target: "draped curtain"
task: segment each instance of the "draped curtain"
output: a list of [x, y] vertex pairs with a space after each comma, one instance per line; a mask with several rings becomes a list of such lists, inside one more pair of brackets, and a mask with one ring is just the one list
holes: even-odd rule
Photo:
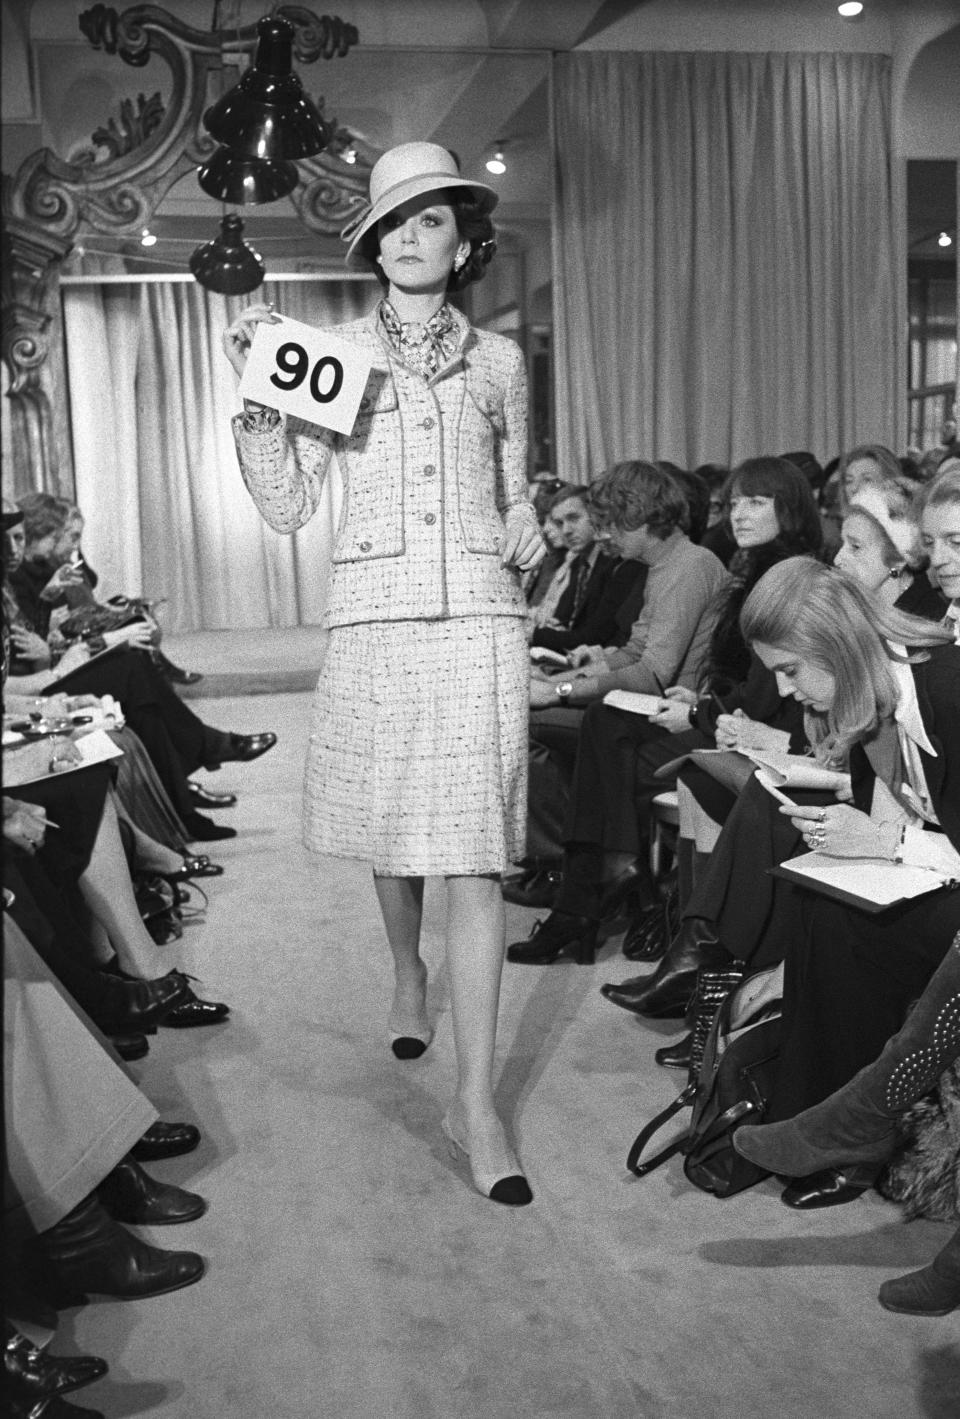
[[858, 442], [894, 442], [900, 389], [891, 185], [890, 62], [886, 56], [857, 54], [575, 53], [555, 57], [553, 71], [555, 166], [554, 285], [558, 475], [587, 482], [620, 458], [667, 458], [687, 468], [709, 461], [730, 464], [758, 454], [810, 449], [822, 462]]
[[85, 517], [84, 554], [100, 576], [103, 595], [123, 592], [167, 600], [161, 617], [167, 630], [238, 629], [317, 623], [325, 610], [331, 543], [339, 512], [339, 479], [334, 469], [315, 519], [291, 538], [274, 533], [262, 521], [241, 481], [229, 419], [240, 407], [235, 376], [221, 349], [221, 333], [247, 303], [273, 300], [280, 311], [294, 319], [325, 326], [355, 318], [373, 305], [376, 288], [363, 281], [266, 282], [253, 297], [225, 297], [189, 281], [64, 286], [64, 313], [77, 500]]

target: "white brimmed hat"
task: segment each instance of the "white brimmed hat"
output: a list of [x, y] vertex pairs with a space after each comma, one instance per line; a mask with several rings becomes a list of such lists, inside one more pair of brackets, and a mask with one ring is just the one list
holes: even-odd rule
[[425, 142], [410, 142], [393, 147], [380, 157], [370, 173], [370, 204], [341, 231], [341, 238], [350, 243], [345, 258], [347, 266], [358, 266], [363, 264], [358, 248], [367, 232], [384, 216], [410, 199], [434, 190], [460, 187], [472, 189], [484, 213], [490, 213], [497, 204], [498, 194], [487, 184], [462, 178], [451, 152], [436, 144]]
[[918, 524], [909, 514], [908, 506], [904, 498], [904, 515], [898, 516], [892, 510], [881, 488], [873, 486], [860, 488], [849, 503], [848, 512], [863, 511], [870, 515], [882, 528], [895, 548], [907, 562], [916, 560], [920, 535]]

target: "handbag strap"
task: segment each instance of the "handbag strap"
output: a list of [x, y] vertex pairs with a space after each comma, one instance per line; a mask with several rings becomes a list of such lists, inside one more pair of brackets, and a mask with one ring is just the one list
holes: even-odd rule
[[721, 1113], [697, 1138], [696, 1145], [698, 1150], [716, 1141], [739, 1124], [750, 1115], [761, 1111], [755, 1100], [741, 1099]]
[[626, 1166], [636, 1177], [642, 1177], [647, 1175], [684, 1148], [687, 1138], [687, 1134], [681, 1134], [664, 1149], [646, 1162], [640, 1164], [639, 1159], [644, 1149], [651, 1139], [667, 1121], [693, 1100], [697, 1087], [693, 1084], [688, 1084], [679, 1096], [668, 1106], [653, 1118], [640, 1132], [629, 1150]]

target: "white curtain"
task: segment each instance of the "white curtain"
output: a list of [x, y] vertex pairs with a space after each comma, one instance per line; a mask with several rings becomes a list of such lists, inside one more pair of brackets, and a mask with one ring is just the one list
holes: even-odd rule
[[574, 53], [555, 57], [553, 76], [556, 192], [554, 270], [558, 475], [585, 482], [621, 458], [666, 458], [688, 468], [709, 461], [731, 464], [752, 455], [808, 449], [824, 461], [857, 442], [892, 442], [902, 379], [897, 360], [896, 301], [890, 162], [890, 62], [886, 56], [855, 54]]
[[77, 285], [64, 287], [64, 313], [77, 500], [86, 520], [83, 544], [86, 558], [101, 576], [101, 595], [124, 592], [168, 599], [161, 618], [169, 631], [255, 628], [317, 623], [326, 605], [330, 547], [339, 512], [340, 484], [335, 471], [315, 519], [293, 537], [280, 537], [263, 524], [241, 482], [229, 419], [240, 407], [235, 377], [220, 347], [221, 330], [252, 300], [274, 301], [280, 312], [315, 325], [330, 325], [359, 316], [375, 302], [376, 286], [359, 281], [305, 282], [266, 282], [253, 297], [223, 297], [190, 282]]

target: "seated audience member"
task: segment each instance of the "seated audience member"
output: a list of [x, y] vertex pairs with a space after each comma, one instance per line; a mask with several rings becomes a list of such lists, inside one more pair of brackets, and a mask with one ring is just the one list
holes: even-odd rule
[[[805, 850], [802, 837], [763, 789], [752, 777], [735, 803], [689, 897], [681, 901], [682, 925], [655, 972], [601, 988], [606, 998], [625, 1009], [652, 1017], [683, 1016], [701, 966], [724, 967], [736, 956], [753, 972], [781, 962], [796, 907], [790, 889], [769, 874], [773, 866]], [[842, 525], [842, 567], [885, 610], [900, 589], [894, 608], [941, 621], [945, 604], [922, 574], [910, 583], [909, 565], [915, 564], [921, 532], [912, 521], [920, 512], [918, 502], [909, 503], [891, 484], [882, 489], [870, 488], [861, 491]], [[790, 790], [794, 800], [818, 808], [833, 803], [835, 795], [826, 791]], [[659, 1062], [681, 1063], [689, 1048], [689, 1036]], [[696, 791], [696, 772], [683, 768], [679, 781]]]
[[838, 477], [841, 511], [844, 515], [850, 502], [859, 490], [869, 486], [876, 487], [888, 483], [900, 485], [903, 477], [898, 458], [890, 449], [880, 444], [862, 444], [841, 455], [838, 467]]
[[[742, 1155], [766, 1170], [787, 1177], [807, 1177], [828, 1169], [878, 1171], [891, 1158], [899, 1142], [898, 1119], [933, 1087], [942, 1073], [960, 1057], [960, 1031], [949, 1023], [960, 1018], [960, 938], [958, 934], [901, 1028], [886, 1044], [876, 1060], [864, 1066], [851, 1080], [821, 1102], [788, 1120], [738, 1129], [733, 1136], [734, 1146]], [[960, 1232], [958, 1228], [930, 1264], [917, 1271], [881, 1284], [878, 1300], [885, 1309], [902, 1314], [942, 1317], [960, 1306]]]
[[953, 467], [945, 466], [922, 492], [920, 501], [921, 549], [929, 561], [927, 577], [947, 603], [946, 615], [954, 630], [954, 638], [960, 645], [960, 460]]
[[[208, 727], [171, 688], [142, 652], [117, 643], [109, 656], [92, 658], [92, 646], [84, 643], [72, 645], [56, 667], [20, 674], [15, 656], [4, 693], [8, 711], [34, 697], [62, 691], [71, 694], [111, 695], [120, 703], [129, 725], [143, 742], [165, 790], [192, 840], [209, 840], [235, 836], [235, 829], [218, 825], [197, 810], [198, 801], [208, 807], [212, 796], [189, 782], [189, 776], [201, 767], [214, 768], [227, 761], [248, 761], [260, 756], [276, 744], [276, 734], [238, 735]], [[23, 515], [4, 504], [4, 552], [5, 570], [3, 600], [4, 624], [13, 623], [8, 636], [14, 647], [23, 631], [16, 618], [23, 613], [16, 600], [13, 577], [23, 557], [24, 535], [18, 521]]]
[[534, 570], [523, 574], [521, 578], [521, 583], [528, 606], [532, 609], [541, 602], [554, 576], [565, 560], [567, 551], [558, 526], [550, 518], [549, 509], [555, 495], [563, 487], [562, 480], [541, 475], [529, 487], [531, 498], [547, 548], [546, 555]]
[[[812, 851], [835, 857], [875, 857], [935, 868], [956, 879], [960, 871], [960, 652], [940, 625], [881, 607], [847, 574], [798, 557], [769, 571], [747, 599], [741, 618], [743, 634], [783, 688], [805, 705], [808, 736], [820, 760], [849, 757], [853, 801], [818, 808], [782, 807]], [[786, 944], [782, 1043], [767, 1115], [769, 1121], [785, 1120], [822, 1101], [872, 1060], [901, 1025], [908, 1005], [926, 986], [960, 928], [960, 896], [945, 887], [873, 914], [809, 890], [792, 889], [796, 905], [795, 928]], [[834, 1169], [788, 1186], [783, 1199], [790, 1206], [806, 1208], [842, 1203], [862, 1192], [872, 1179], [851, 1169], [843, 1177]]]
[[196, 1253], [163, 1251], [147, 1244], [120, 1224], [186, 1223], [206, 1211], [204, 1199], [151, 1178], [131, 1154], [157, 1117], [156, 1111], [90, 1030], [83, 1016], [72, 1007], [15, 923], [7, 917], [4, 934], [4, 1069], [8, 1092], [5, 1114], [8, 1178], [5, 1206], [6, 1241], [18, 1264], [13, 1270], [25, 1298], [31, 1293], [59, 1307], [83, 1303], [87, 1293], [141, 1299], [169, 1292], [198, 1281], [206, 1268]]
[[581, 646], [569, 653], [574, 670], [552, 678], [535, 674], [531, 677], [531, 738], [528, 840], [528, 857], [542, 866], [562, 856], [561, 834], [580, 727], [586, 707], [616, 688], [659, 694], [667, 683], [693, 688], [719, 607], [718, 594], [728, 582], [728, 575], [713, 554], [692, 544], [679, 527], [687, 512], [686, 501], [677, 480], [646, 462], [622, 462], [590, 487], [590, 507], [599, 537], [616, 555], [645, 564], [647, 572], [642, 606], [625, 645]]
[[714, 554], [727, 567], [737, 548], [730, 529], [725, 502], [725, 493], [730, 471], [729, 467], [714, 463], [699, 465], [695, 472], [706, 481], [709, 494], [707, 526], [700, 543]]
[[[99, 578], [83, 557], [81, 546], [84, 519], [78, 507], [66, 499], [46, 493], [33, 493], [21, 499], [19, 505], [24, 514], [25, 551], [23, 559], [14, 576], [16, 595], [33, 630], [44, 642], [50, 637], [52, 617], [60, 620], [72, 610], [98, 605], [93, 593]], [[199, 673], [186, 671], [173, 664], [159, 649], [162, 633], [159, 624], [141, 602], [136, 604], [144, 613], [133, 623], [105, 633], [108, 643], [128, 642], [139, 645], [149, 653], [156, 667], [173, 682], [191, 686], [203, 678]], [[36, 669], [50, 662], [41, 660]], [[39, 644], [32, 648], [42, 655]]]
[[507, 959], [526, 964], [545, 964], [574, 949], [584, 960], [592, 957], [601, 920], [620, 904], [617, 898], [640, 891], [645, 906], [657, 896], [647, 870], [647, 828], [651, 799], [666, 786], [656, 771], [691, 749], [714, 747], [722, 735], [760, 747], [802, 740], [802, 715], [793, 701], [780, 698], [774, 678], [745, 645], [739, 629], [739, 613], [748, 594], [770, 567], [786, 557], [819, 550], [821, 524], [807, 481], [794, 466], [778, 458], [750, 459], [732, 472], [726, 497], [739, 550], [732, 565], [733, 579], [718, 598], [712, 632], [701, 664], [697, 691], [671, 684], [657, 714], [649, 717], [597, 702], [589, 708], [581, 727], [567, 821], [563, 882], [551, 916], [539, 923], [529, 941], [510, 945]]
[[557, 601], [550, 619], [534, 630], [530, 644], [562, 652], [586, 643], [621, 644], [625, 636], [618, 622], [624, 602], [632, 595], [638, 579], [646, 579], [642, 564], [609, 556], [597, 540], [589, 509], [589, 489], [585, 486], [566, 485], [555, 495], [549, 510], [550, 521], [559, 527], [568, 552], [566, 583]]

